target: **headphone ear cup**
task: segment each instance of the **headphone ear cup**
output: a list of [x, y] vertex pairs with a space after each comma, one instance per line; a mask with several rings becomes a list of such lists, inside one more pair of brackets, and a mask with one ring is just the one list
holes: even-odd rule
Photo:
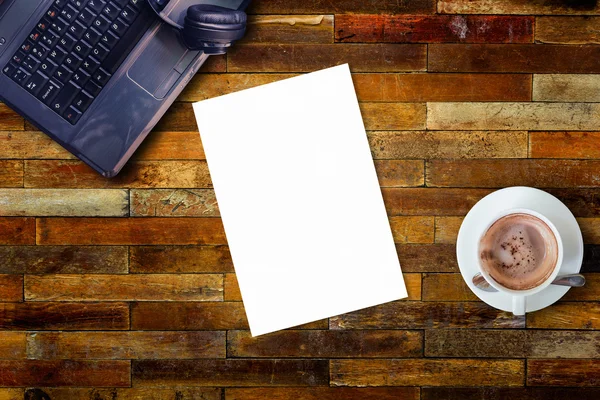
[[232, 43], [242, 38], [245, 34], [247, 17], [243, 11], [232, 10], [227, 8], [213, 5], [196, 5], [188, 8], [184, 21], [183, 38], [189, 48], [195, 50], [201, 50], [208, 54], [224, 54]]

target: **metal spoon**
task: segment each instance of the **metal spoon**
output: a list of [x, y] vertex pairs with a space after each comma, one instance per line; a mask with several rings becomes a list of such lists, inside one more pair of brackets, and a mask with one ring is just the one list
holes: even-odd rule
[[[555, 285], [574, 287], [581, 287], [585, 285], [585, 277], [580, 274], [571, 274], [559, 276], [551, 283]], [[480, 289], [487, 292], [497, 292], [497, 290], [489, 284], [481, 274], [482, 273], [478, 273], [473, 277], [472, 281], [475, 286]]]

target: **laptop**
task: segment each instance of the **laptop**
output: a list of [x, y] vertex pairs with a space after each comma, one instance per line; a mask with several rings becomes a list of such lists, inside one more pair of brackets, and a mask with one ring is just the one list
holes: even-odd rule
[[[65, 148], [105, 177], [113, 177], [118, 173], [209, 56], [200, 51], [190, 51], [180, 40], [174, 29], [161, 21], [154, 13], [145, 0], [0, 0], [0, 99]], [[211, 4], [244, 11], [250, 0], [172, 0], [164, 11], [173, 20], [183, 25], [186, 9], [193, 4]]]

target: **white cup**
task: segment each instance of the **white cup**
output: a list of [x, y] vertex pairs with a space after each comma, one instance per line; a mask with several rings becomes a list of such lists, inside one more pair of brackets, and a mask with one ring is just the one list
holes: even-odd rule
[[[529, 209], [519, 208], [505, 210], [493, 217], [477, 237], [477, 242], [473, 249], [476, 251], [476, 259], [479, 260], [477, 266], [480, 273], [491, 286], [501, 292], [508, 294], [512, 296], [512, 311], [514, 315], [525, 315], [526, 311], [526, 303], [527, 297], [542, 291], [554, 281], [558, 274], [563, 261], [563, 243], [559, 232], [553, 223], [547, 218], [539, 213]], [[481, 239], [492, 225], [497, 221], [502, 218], [514, 214], [526, 214], [536, 217], [541, 220], [550, 228], [556, 239], [558, 252], [556, 264], [553, 269], [552, 273], [542, 282], [537, 286], [533, 288], [525, 290], [516, 290], [505, 287], [497, 282], [486, 272], [482, 266], [479, 251], [479, 244]]]

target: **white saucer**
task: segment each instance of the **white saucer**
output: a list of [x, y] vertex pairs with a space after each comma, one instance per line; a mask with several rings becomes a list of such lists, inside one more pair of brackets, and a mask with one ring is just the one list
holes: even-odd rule
[[[490, 218], [504, 210], [515, 208], [526, 208], [542, 214], [554, 224], [560, 233], [563, 242], [564, 258], [559, 275], [579, 273], [583, 259], [583, 238], [577, 222], [570, 210], [558, 199], [544, 191], [528, 187], [510, 187], [493, 192], [476, 203], [466, 216], [460, 228], [457, 240], [457, 257], [460, 271], [465, 281], [473, 293], [490, 306], [506, 311], [512, 311], [512, 296], [499, 292], [490, 293], [477, 288], [472, 282], [473, 276], [478, 273], [478, 265], [477, 252], [473, 250], [477, 240], [482, 234]], [[547, 307], [560, 299], [571, 288], [563, 286], [551, 285], [541, 292], [527, 297], [526, 306], [526, 312], [532, 312]]]

